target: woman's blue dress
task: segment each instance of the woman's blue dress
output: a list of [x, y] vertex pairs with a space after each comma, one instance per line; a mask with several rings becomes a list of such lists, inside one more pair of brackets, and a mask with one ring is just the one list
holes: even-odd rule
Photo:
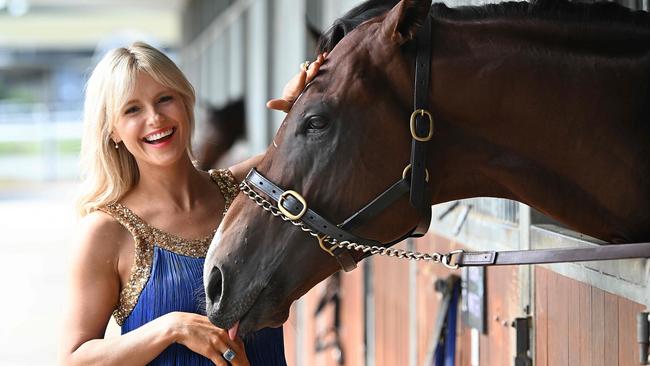
[[[202, 272], [206, 253], [214, 233], [208, 237], [196, 240], [188, 240], [169, 234], [150, 226], [126, 207], [116, 202], [100, 209], [112, 216], [129, 230], [134, 237], [135, 245], [134, 263], [128, 283], [121, 291], [118, 306], [113, 315], [121, 328], [122, 334], [129, 332], [167, 313], [176, 311], [194, 313], [205, 315], [205, 294], [202, 282]], [[286, 365], [284, 350], [282, 328], [266, 328], [244, 338], [246, 353], [251, 365]], [[169, 366], [174, 365], [213, 365], [212, 361], [180, 344], [172, 344], [149, 364]], [[228, 170], [210, 171], [213, 179], [219, 186], [226, 199], [226, 209], [236, 194], [233, 177]]]

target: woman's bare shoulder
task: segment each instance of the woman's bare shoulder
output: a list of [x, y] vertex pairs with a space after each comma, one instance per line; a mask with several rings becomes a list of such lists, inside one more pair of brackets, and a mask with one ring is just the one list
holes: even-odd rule
[[77, 241], [78, 249], [82, 252], [87, 253], [98, 259], [115, 259], [119, 254], [121, 245], [132, 242], [132, 237], [126, 228], [110, 215], [104, 212], [98, 210], [92, 212], [85, 216], [79, 221]]

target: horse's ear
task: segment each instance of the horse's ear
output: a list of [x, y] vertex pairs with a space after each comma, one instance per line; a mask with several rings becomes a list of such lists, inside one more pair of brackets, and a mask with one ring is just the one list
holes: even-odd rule
[[382, 29], [385, 35], [398, 44], [402, 44], [415, 38], [420, 28], [428, 15], [431, 4], [431, 0], [402, 0], [392, 9], [388, 13], [383, 22]]

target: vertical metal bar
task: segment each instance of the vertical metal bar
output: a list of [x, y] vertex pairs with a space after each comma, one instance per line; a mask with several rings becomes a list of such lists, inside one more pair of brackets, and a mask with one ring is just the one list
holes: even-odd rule
[[[418, 345], [417, 322], [417, 263], [414, 261], [409, 261], [408, 288], [408, 312], [409, 325], [408, 362], [408, 366], [416, 366], [417, 364]], [[407, 250], [411, 251], [415, 251], [415, 239], [409, 238], [406, 243]]]
[[[523, 265], [518, 268], [520, 299], [520, 310], [525, 318], [533, 314], [534, 300], [534, 285], [533, 270], [531, 265]], [[530, 207], [522, 203], [517, 203], [519, 215], [519, 250], [527, 250], [531, 249], [530, 235], [531, 215]], [[534, 360], [535, 330], [529, 332], [529, 341], [530, 357]]]
[[245, 73], [247, 78], [246, 93], [247, 136], [251, 153], [263, 152], [272, 136], [269, 128], [270, 122], [270, 111], [262, 107], [270, 97], [270, 72], [271, 66], [267, 64], [273, 62], [270, 56], [272, 44], [270, 34], [272, 29], [271, 22], [271, 1], [254, 1], [249, 8], [247, 20], [247, 30], [248, 36], [246, 40], [247, 53]]
[[470, 333], [470, 366], [479, 366], [480, 356], [480, 332], [475, 328], [471, 328]]
[[649, 331], [648, 312], [641, 312], [637, 314], [637, 342], [639, 346], [639, 365], [647, 365], [648, 361], [649, 335]]

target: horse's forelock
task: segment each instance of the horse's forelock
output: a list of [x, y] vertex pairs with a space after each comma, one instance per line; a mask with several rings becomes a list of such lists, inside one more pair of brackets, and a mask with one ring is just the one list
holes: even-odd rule
[[339, 43], [342, 38], [363, 23], [369, 20], [383, 15], [395, 6], [400, 0], [369, 0], [357, 6], [349, 11], [340, 18], [337, 19], [333, 24], [323, 35], [319, 40], [317, 51], [318, 53], [327, 52], [331, 52], [334, 47]]

